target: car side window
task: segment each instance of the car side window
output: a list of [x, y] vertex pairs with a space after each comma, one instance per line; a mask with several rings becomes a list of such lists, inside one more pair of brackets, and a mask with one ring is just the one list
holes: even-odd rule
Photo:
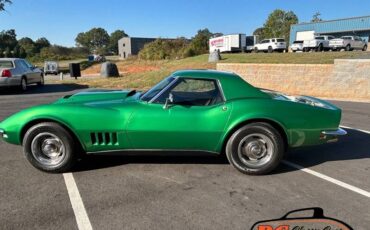
[[18, 60], [14, 63], [16, 63], [16, 66], [24, 70], [26, 70], [28, 68], [26, 64], [21, 60]]
[[173, 99], [173, 103], [186, 106], [203, 106], [214, 105], [219, 103], [223, 101], [223, 99], [216, 80], [210, 79], [200, 79], [180, 78], [174, 85], [155, 100], [154, 103], [164, 104], [166, 100], [171, 93]]

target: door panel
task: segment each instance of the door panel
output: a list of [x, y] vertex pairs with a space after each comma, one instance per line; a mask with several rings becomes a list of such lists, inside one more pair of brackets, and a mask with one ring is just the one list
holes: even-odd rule
[[127, 126], [127, 133], [132, 146], [136, 149], [163, 149], [186, 150], [195, 150], [214, 151], [219, 142], [227, 121], [231, 112], [231, 105], [222, 103], [210, 106], [192, 106], [172, 105], [169, 109], [164, 109], [162, 104], [145, 103], [141, 103], [132, 116]]

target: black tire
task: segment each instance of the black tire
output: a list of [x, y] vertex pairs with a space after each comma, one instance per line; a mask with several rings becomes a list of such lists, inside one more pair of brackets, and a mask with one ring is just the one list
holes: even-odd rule
[[362, 50], [363, 51], [367, 51], [367, 47], [368, 49], [367, 45], [365, 45]]
[[[285, 151], [284, 141], [280, 133], [273, 127], [269, 123], [257, 122], [243, 126], [235, 132], [234, 132], [228, 141], [226, 147], [226, 155], [231, 165], [233, 165], [236, 169], [245, 174], [254, 175], [260, 175], [269, 173], [277, 167], [283, 158]], [[268, 154], [264, 157], [260, 158], [260, 160], [254, 161], [256, 159], [249, 159], [246, 152], [248, 152], [248, 146], [249, 146], [249, 153], [250, 155], [255, 146], [259, 146], [261, 150], [265, 150], [263, 154]], [[262, 165], [257, 165], [253, 162], [261, 161], [265, 161]], [[257, 142], [260, 145], [252, 145]], [[258, 139], [263, 137], [262, 142]], [[241, 153], [243, 148], [244, 153]], [[244, 147], [245, 145], [249, 145]]]
[[268, 49], [268, 53], [273, 53], [274, 50], [273, 50], [271, 46], [269, 46]]
[[40, 82], [37, 83], [38, 86], [44, 86], [44, 76], [41, 75]]
[[351, 51], [351, 46], [349, 44], [345, 47], [345, 51]]
[[323, 44], [319, 44], [319, 46], [317, 48], [317, 52], [322, 52], [323, 50]]
[[[44, 122], [35, 125], [28, 129], [23, 139], [23, 143], [24, 153], [28, 161], [36, 168], [42, 171], [53, 173], [60, 173], [69, 171], [77, 160], [76, 148], [76, 144], [70, 133], [57, 123], [51, 122]], [[48, 161], [54, 160], [57, 162], [46, 162]], [[59, 155], [54, 157], [48, 155]]]
[[20, 84], [19, 89], [23, 92], [27, 91], [28, 87], [27, 86], [27, 81], [26, 77], [22, 77], [21, 79], [21, 83]]

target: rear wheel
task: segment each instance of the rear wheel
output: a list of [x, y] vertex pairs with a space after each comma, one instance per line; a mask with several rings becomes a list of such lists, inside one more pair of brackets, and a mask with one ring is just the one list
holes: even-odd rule
[[44, 84], [44, 76], [41, 75], [40, 78], [40, 82], [37, 83], [38, 86], [43, 86]]
[[349, 44], [345, 47], [345, 51], [351, 51], [351, 46]]
[[285, 151], [283, 138], [278, 131], [269, 124], [260, 122], [249, 124], [237, 130], [229, 139], [226, 146], [226, 155], [229, 161], [236, 169], [245, 174], [256, 175], [267, 174], [277, 167], [283, 157]]
[[36, 168], [43, 171], [55, 173], [65, 172], [71, 169], [76, 159], [74, 138], [73, 138], [68, 131], [56, 123], [50, 122], [44, 122], [31, 127], [26, 133], [23, 140], [23, 146], [25, 155], [29, 162]]
[[22, 76], [20, 86], [20, 90], [24, 92], [25, 91], [27, 91], [27, 80], [24, 76], [23, 78]]

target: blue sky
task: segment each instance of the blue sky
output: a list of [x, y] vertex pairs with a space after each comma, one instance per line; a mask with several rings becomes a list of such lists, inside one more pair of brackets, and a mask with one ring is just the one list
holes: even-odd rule
[[74, 39], [79, 32], [86, 31], [93, 27], [104, 27], [109, 33], [117, 29], [122, 29], [131, 36], [148, 37], [176, 37], [180, 36], [191, 37], [201, 28], [209, 28], [211, 32], [234, 33], [243, 33], [250, 34], [257, 28], [263, 25], [269, 13], [277, 8], [294, 11], [302, 22], [309, 21], [315, 12], [320, 11], [323, 19], [333, 19], [349, 17], [370, 15], [370, 0], [364, 0], [243, 0], [133, 0], [128, 1], [122, 0], [102, 0], [98, 1], [92, 0], [13, 0], [13, 4], [7, 7], [7, 12], [0, 13], [0, 30], [15, 29], [19, 38], [26, 36], [35, 39], [42, 37], [48, 38], [51, 43], [69, 46], [75, 46]]

